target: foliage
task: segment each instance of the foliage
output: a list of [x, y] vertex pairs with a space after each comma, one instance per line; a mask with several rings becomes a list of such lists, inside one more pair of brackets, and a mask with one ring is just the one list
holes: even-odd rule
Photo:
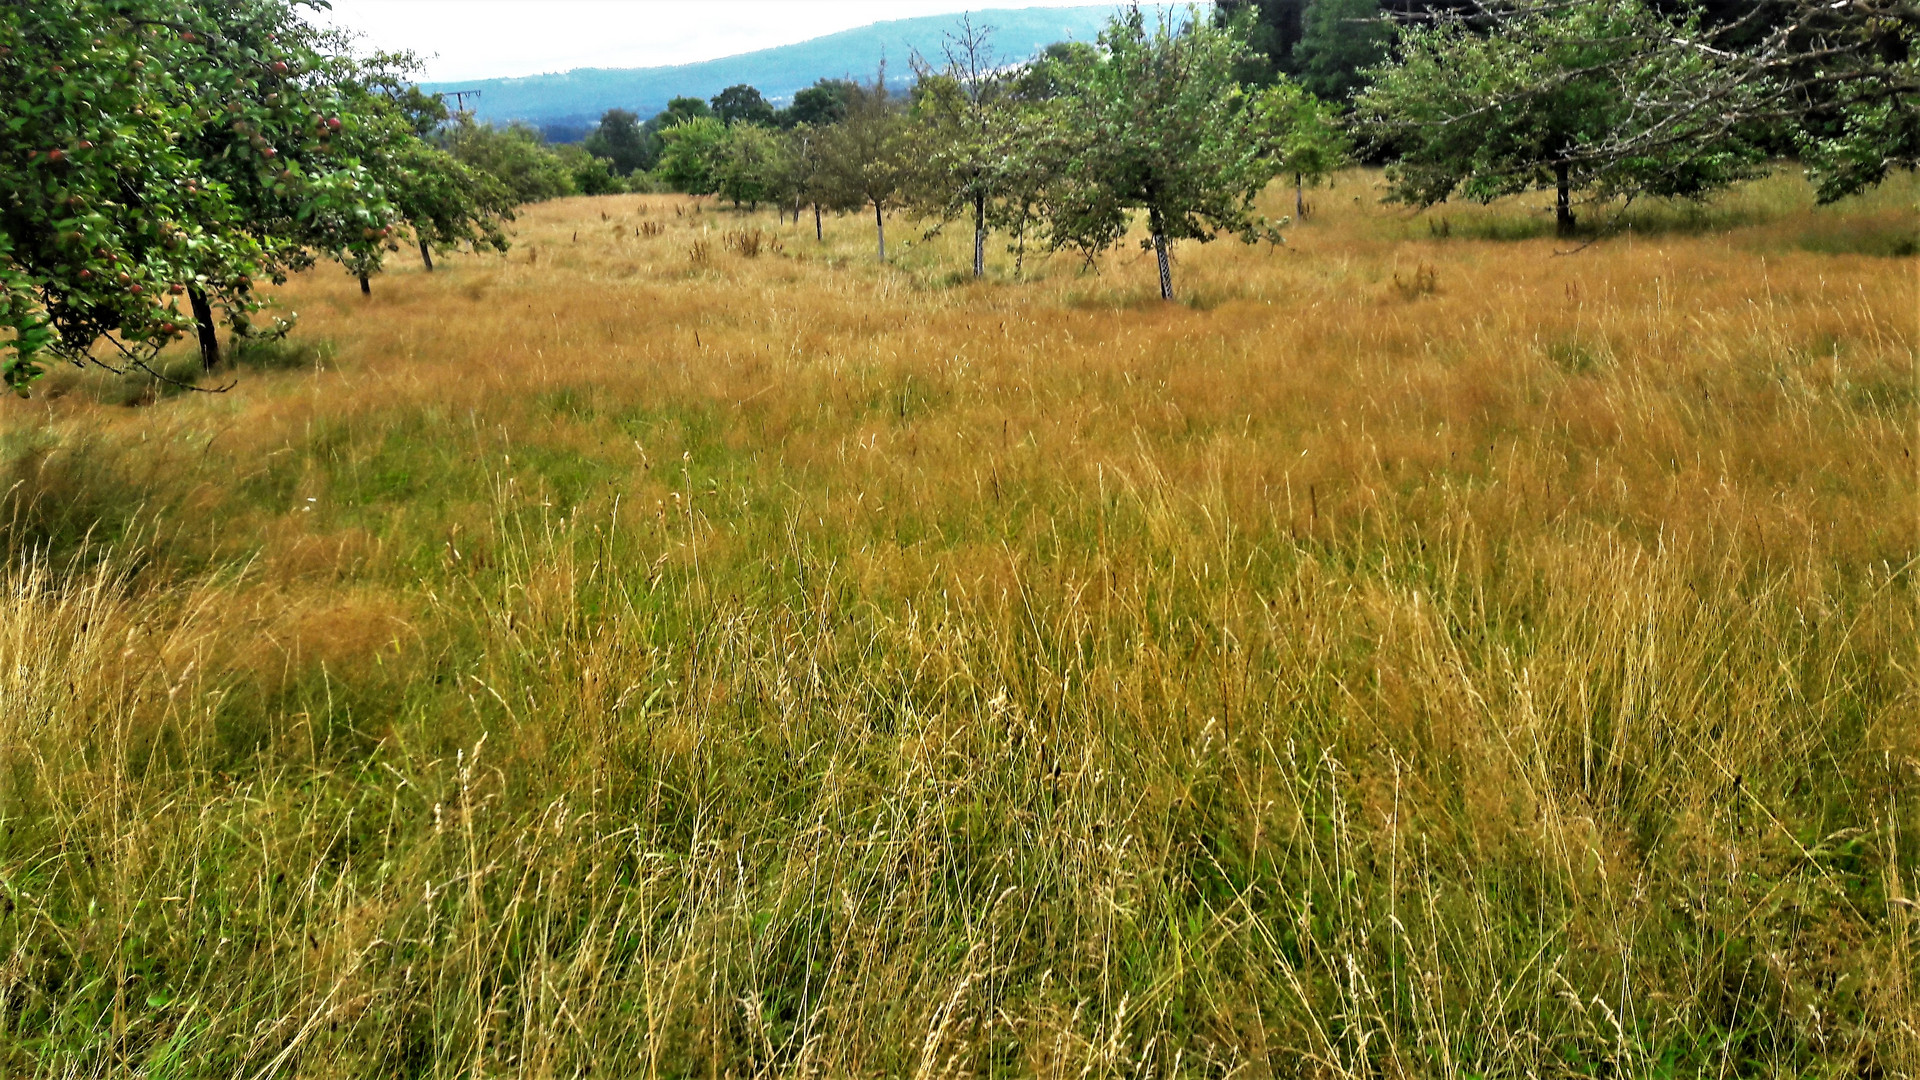
[[684, 120], [661, 131], [663, 149], [657, 168], [657, 176], [675, 190], [697, 195], [713, 193], [716, 189], [728, 141], [728, 128], [716, 117], [706, 115]]
[[[335, 147], [358, 133], [356, 119], [343, 108], [355, 68], [281, 0], [241, 0], [206, 9], [174, 0], [55, 0], [0, 6], [0, 192], [0, 289], [4, 289], [3, 325], [13, 330], [0, 378], [19, 391], [44, 371], [43, 355], [84, 362], [102, 340], [137, 367], [197, 322], [209, 333], [215, 306], [242, 328], [260, 303], [251, 288], [256, 277], [281, 277], [310, 263], [312, 249], [345, 259], [364, 257], [385, 241], [394, 213], [363, 163]], [[189, 293], [196, 313], [179, 308]]]
[[1296, 189], [1296, 215], [1306, 214], [1302, 189], [1316, 185], [1350, 162], [1351, 146], [1348, 134], [1328, 106], [1296, 83], [1282, 80], [1260, 92], [1255, 101], [1255, 126], [1281, 172], [1293, 176]]
[[[1424, 207], [1457, 193], [1483, 201], [1540, 187], [1558, 190], [1557, 224], [1563, 233], [1573, 230], [1572, 192], [1590, 192], [1601, 199], [1647, 195], [1697, 197], [1754, 174], [1760, 153], [1742, 136], [1697, 110], [1727, 61], [1713, 50], [1691, 48], [1701, 33], [1696, 19], [1663, 17], [1641, 0], [1571, 0], [1555, 7], [1507, 12], [1485, 33], [1456, 18], [1403, 29], [1398, 59], [1376, 71], [1373, 85], [1355, 101], [1359, 116], [1375, 143], [1395, 155], [1390, 177], [1394, 198]], [[1723, 103], [1738, 109], [1765, 88], [1748, 84]]]
[[[1808, 105], [1796, 133], [1798, 147], [1823, 201], [1831, 202], [1882, 183], [1892, 171], [1920, 167], [1920, 4], [1912, 0], [1889, 0], [1885, 3], [1823, 6], [1816, 12], [1802, 13], [1807, 31], [1826, 51], [1815, 61], [1810, 59], [1771, 81], [1791, 85]], [[1794, 41], [1791, 26], [1753, 49], [1757, 56], [1783, 52], [1782, 43]]]
[[714, 114], [729, 126], [742, 122], [764, 126], [772, 126], [776, 121], [775, 110], [765, 99], [759, 90], [751, 85], [740, 84], [728, 87], [712, 98], [710, 103]]
[[871, 85], [854, 84], [848, 92], [846, 118], [821, 132], [816, 185], [821, 203], [843, 211], [870, 206], [874, 210], [880, 262], [886, 260], [884, 209], [897, 205], [911, 171], [905, 120], [888, 91], [883, 74]]
[[1296, 74], [1298, 69], [1297, 47], [1302, 39], [1305, 14], [1314, 0], [1216, 0], [1213, 6], [1216, 24], [1223, 26], [1239, 24], [1249, 50], [1236, 64], [1236, 77], [1241, 81], [1262, 85], [1271, 84], [1281, 77]]
[[627, 188], [622, 179], [613, 169], [610, 160], [595, 156], [579, 145], [563, 145], [556, 149], [555, 154], [570, 176], [573, 191], [579, 194], [593, 196], [625, 192]]
[[517, 124], [504, 127], [476, 123], [469, 115], [463, 115], [448, 134], [448, 146], [454, 157], [464, 164], [492, 176], [504, 186], [516, 204], [537, 202], [572, 194], [576, 191], [573, 172], [548, 145], [537, 130], [527, 125]]
[[789, 172], [785, 157], [787, 145], [778, 132], [757, 123], [738, 122], [728, 128], [714, 170], [714, 191], [738, 206], [743, 203], [755, 208], [760, 202], [773, 200], [785, 193]]
[[615, 173], [625, 177], [637, 170], [649, 167], [646, 142], [638, 116], [629, 110], [612, 109], [604, 113], [595, 128], [584, 140], [584, 148], [594, 156], [607, 159]]
[[1365, 72], [1386, 60], [1394, 38], [1393, 28], [1381, 11], [1380, 0], [1310, 0], [1305, 10], [1301, 36], [1293, 54], [1295, 72], [1301, 84], [1321, 99], [1346, 101], [1366, 84]]
[[923, 62], [917, 64], [917, 79], [911, 95], [909, 155], [913, 165], [907, 184], [907, 199], [924, 213], [947, 221], [964, 214], [971, 216], [974, 233], [973, 276], [984, 275], [984, 246], [992, 208], [1006, 195], [1009, 166], [1024, 149], [1015, 120], [1019, 104], [1008, 91], [988, 42], [990, 28], [976, 27], [968, 17], [945, 45], [945, 65], [937, 70]]
[[501, 223], [513, 219], [515, 200], [505, 185], [489, 174], [463, 164], [447, 152], [417, 139], [405, 144], [391, 160], [385, 185], [397, 211], [413, 230], [425, 258], [433, 250], [452, 250], [464, 246], [476, 251], [485, 248], [504, 253], [510, 247]]
[[779, 126], [790, 128], [803, 124], [818, 128], [837, 123], [845, 118], [850, 98], [856, 87], [850, 80], [822, 78], [811, 86], [797, 91], [790, 106], [778, 113]]
[[1090, 257], [1120, 241], [1127, 231], [1133, 210], [1147, 211], [1151, 246], [1157, 255], [1163, 298], [1173, 298], [1167, 243], [1185, 238], [1207, 243], [1220, 231], [1234, 232], [1249, 242], [1279, 236], [1274, 226], [1255, 211], [1254, 200], [1280, 168], [1259, 133], [1261, 119], [1251, 97], [1233, 78], [1245, 47], [1231, 29], [1196, 21], [1180, 26], [1165, 18], [1149, 30], [1139, 9], [1117, 18], [1101, 36], [1098, 55], [1077, 57], [1067, 69], [1069, 92], [1057, 99], [1053, 137], [1063, 144], [1066, 159], [1048, 193], [1047, 226], [1052, 246], [1075, 248]]

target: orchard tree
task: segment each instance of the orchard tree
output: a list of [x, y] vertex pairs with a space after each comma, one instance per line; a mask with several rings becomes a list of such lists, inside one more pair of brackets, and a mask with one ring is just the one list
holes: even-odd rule
[[417, 139], [393, 160], [392, 176], [387, 185], [392, 201], [413, 232], [426, 271], [434, 271], [433, 252], [457, 249], [463, 245], [475, 251], [487, 248], [504, 253], [510, 248], [501, 223], [513, 219], [515, 205], [511, 193], [494, 177], [464, 165], [448, 153]]
[[1303, 193], [1307, 186], [1317, 186], [1350, 161], [1351, 143], [1339, 121], [1328, 106], [1296, 83], [1283, 79], [1258, 94], [1255, 105], [1257, 127], [1263, 137], [1270, 141], [1271, 152], [1283, 174], [1291, 173], [1295, 190], [1295, 218], [1303, 221], [1308, 212]]
[[963, 18], [959, 32], [945, 38], [945, 66], [937, 71], [923, 61], [916, 61], [917, 80], [912, 95], [910, 142], [913, 167], [909, 197], [931, 215], [948, 220], [969, 212], [973, 229], [973, 277], [983, 277], [990, 205], [1001, 197], [1006, 164], [1012, 152], [1012, 102], [1005, 96], [989, 42], [991, 28], [975, 27], [970, 18]]
[[1067, 92], [1057, 99], [1056, 136], [1066, 144], [1066, 158], [1048, 194], [1048, 229], [1053, 247], [1075, 247], [1090, 258], [1125, 237], [1133, 211], [1145, 210], [1150, 234], [1142, 244], [1155, 252], [1162, 299], [1174, 299], [1168, 244], [1181, 238], [1207, 242], [1223, 231], [1235, 232], [1248, 242], [1279, 239], [1277, 227], [1255, 213], [1255, 200], [1281, 168], [1261, 134], [1261, 118], [1251, 95], [1235, 80], [1235, 69], [1247, 53], [1236, 23], [1225, 27], [1195, 19], [1180, 25], [1164, 15], [1151, 29], [1137, 7], [1109, 22], [1093, 55], [1082, 54], [1066, 67]]
[[822, 132], [819, 180], [824, 202], [837, 209], [851, 210], [871, 205], [875, 217], [879, 262], [887, 261], [884, 210], [897, 205], [910, 171], [905, 121], [887, 90], [883, 70], [872, 85], [854, 85], [849, 92], [845, 119]]
[[715, 165], [714, 191], [732, 201], [736, 207], [743, 203], [756, 210], [759, 202], [777, 199], [782, 194], [785, 171], [784, 144], [778, 133], [758, 124], [741, 122], [728, 128]]
[[1576, 230], [1575, 193], [1602, 199], [1650, 195], [1698, 198], [1756, 173], [1761, 154], [1746, 132], [1723, 124], [1714, 110], [1696, 107], [1718, 93], [1720, 108], [1751, 111], [1770, 90], [1763, 81], [1741, 83], [1725, 78], [1731, 55], [1703, 45], [1704, 34], [1695, 16], [1664, 17], [1641, 0], [1568, 0], [1563, 4], [1498, 11], [1487, 29], [1454, 17], [1404, 27], [1397, 60], [1376, 70], [1373, 85], [1356, 99], [1357, 115], [1376, 146], [1396, 157], [1388, 176], [1393, 198], [1424, 207], [1460, 194], [1483, 202], [1540, 188], [1555, 191], [1555, 224], [1563, 237]]
[[668, 107], [647, 120], [640, 128], [641, 148], [639, 169], [649, 171], [657, 167], [664, 145], [661, 139], [661, 131], [688, 120], [712, 115], [712, 110], [705, 100], [692, 97], [676, 97], [669, 100]]
[[343, 126], [340, 59], [284, 0], [237, 0], [208, 8], [177, 0], [51, 0], [0, 7], [0, 231], [0, 287], [5, 288], [5, 324], [14, 334], [0, 376], [21, 391], [43, 370], [42, 357], [99, 363], [94, 350], [104, 342], [126, 365], [146, 369], [157, 351], [198, 323], [203, 359], [210, 366], [219, 359], [214, 308], [242, 333], [261, 304], [252, 287], [261, 276], [277, 280], [312, 263], [314, 250], [343, 259], [371, 249], [392, 226], [393, 212], [367, 168], [331, 145]]
[[728, 139], [728, 130], [718, 118], [709, 115], [691, 118], [661, 131], [662, 151], [657, 170], [661, 178], [678, 190], [693, 195], [711, 194], [716, 190], [720, 169]]
[[576, 189], [571, 171], [548, 146], [538, 130], [522, 123], [503, 127], [476, 123], [470, 113], [462, 113], [446, 136], [447, 148], [461, 163], [493, 177], [505, 187], [516, 205], [542, 201], [573, 194]]
[[801, 205], [806, 204], [812, 206], [817, 242], [823, 242], [821, 211], [825, 196], [825, 182], [822, 164], [822, 132], [809, 124], [801, 124], [784, 133], [785, 145], [781, 155], [783, 193], [791, 199], [795, 223], [798, 224]]

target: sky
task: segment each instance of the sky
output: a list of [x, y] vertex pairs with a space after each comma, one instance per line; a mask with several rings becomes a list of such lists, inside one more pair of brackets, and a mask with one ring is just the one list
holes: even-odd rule
[[797, 42], [885, 20], [987, 9], [1078, 6], [1102, 0], [990, 0], [986, 3], [949, 0], [334, 0], [326, 20], [360, 33], [364, 47], [417, 52], [427, 63], [421, 81], [442, 82], [555, 72], [581, 67], [647, 67], [695, 62]]

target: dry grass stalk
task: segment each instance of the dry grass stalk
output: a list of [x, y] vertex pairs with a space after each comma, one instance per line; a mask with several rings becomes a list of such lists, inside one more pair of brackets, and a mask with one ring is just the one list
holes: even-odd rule
[[[729, 261], [688, 276], [676, 240], [572, 233], [589, 214], [681, 213], [684, 199], [639, 195], [532, 207], [518, 225], [548, 261], [454, 259], [438, 273], [392, 272], [373, 319], [340, 274], [306, 275], [283, 293], [334, 359], [132, 409], [89, 393], [8, 405], [4, 596], [0, 609], [0, 1071], [10, 1075], [583, 1075], [589, 1067], [655, 1075], [1915, 1075], [1916, 692], [1914, 283], [1909, 262], [1807, 248], [1872, 242], [1911, 187], [1826, 212], [1773, 179], [1712, 210], [1741, 220], [1702, 234], [1683, 215], [1559, 259], [1523, 207], [1450, 212], [1450, 237], [1357, 200], [1371, 179], [1352, 174], [1280, 252], [1217, 244], [1187, 251], [1178, 308], [1120, 254], [1092, 278], [1055, 259], [1029, 284], [948, 285], [965, 241], [926, 243], [888, 269], [865, 262], [868, 222], [757, 224], [807, 258]], [[1407, 264], [1448, 282], [1407, 305], [1384, 286]]]

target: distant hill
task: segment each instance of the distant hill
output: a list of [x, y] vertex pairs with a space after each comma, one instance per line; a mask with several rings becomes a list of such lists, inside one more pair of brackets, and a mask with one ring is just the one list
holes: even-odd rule
[[[755, 86], [777, 106], [820, 78], [850, 76], [871, 79], [884, 56], [891, 76], [904, 84], [910, 77], [908, 61], [914, 51], [938, 61], [945, 35], [955, 30], [959, 15], [942, 15], [881, 22], [799, 43], [703, 62], [676, 66], [632, 69], [582, 69], [534, 76], [423, 85], [426, 90], [481, 89], [482, 95], [471, 103], [480, 119], [501, 122], [524, 120], [541, 127], [557, 138], [577, 137], [608, 108], [627, 108], [645, 118], [663, 109], [674, 96], [711, 97], [728, 86], [744, 83]], [[1080, 7], [986, 10], [970, 13], [976, 26], [993, 27], [992, 46], [1001, 62], [1022, 61], [1059, 40], [1093, 41], [1118, 6], [1113, 3]]]

